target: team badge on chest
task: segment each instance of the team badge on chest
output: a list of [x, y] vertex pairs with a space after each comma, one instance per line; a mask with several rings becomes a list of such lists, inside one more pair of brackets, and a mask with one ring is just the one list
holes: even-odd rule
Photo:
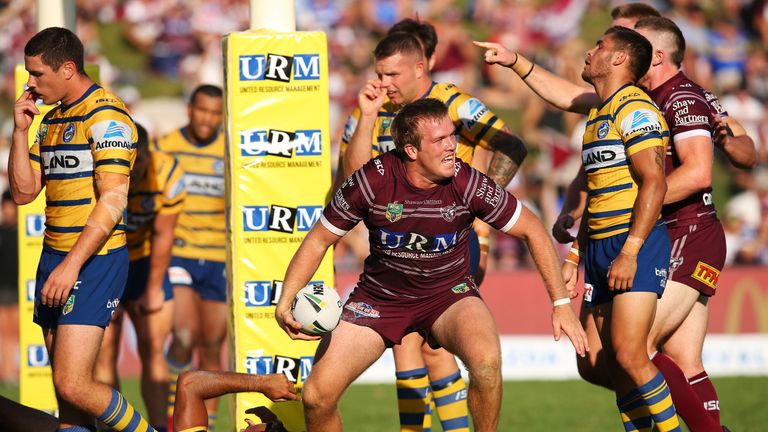
[[387, 209], [385, 215], [387, 219], [391, 222], [396, 222], [401, 218], [403, 210], [403, 204], [399, 204], [396, 200], [395, 202], [387, 204]]
[[440, 209], [441, 214], [444, 220], [448, 221], [446, 222], [450, 222], [455, 218], [456, 212], [456, 205], [455, 203], [448, 206], [444, 207]]

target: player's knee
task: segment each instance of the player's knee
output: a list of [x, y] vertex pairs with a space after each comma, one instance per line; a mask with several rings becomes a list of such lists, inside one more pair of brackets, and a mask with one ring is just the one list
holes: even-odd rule
[[54, 374], [53, 379], [55, 390], [59, 398], [63, 399], [74, 406], [78, 407], [82, 405], [83, 396], [90, 394], [90, 390], [87, 386], [87, 383], [81, 380], [71, 377], [66, 377], [61, 374]]
[[194, 328], [188, 328], [183, 328], [175, 329], [173, 333], [174, 342], [180, 345], [183, 349], [188, 350], [192, 350], [195, 346], [198, 335], [198, 330]]
[[623, 370], [627, 371], [636, 370], [644, 366], [648, 362], [650, 361], [645, 350], [625, 349], [617, 349], [615, 355], [616, 361]]
[[469, 364], [467, 364], [470, 377], [470, 383], [475, 382], [478, 384], [493, 384], [501, 380], [501, 360], [500, 356], [493, 353], [487, 353], [489, 354], [480, 356]]
[[304, 386], [302, 392], [302, 401], [306, 413], [311, 414], [315, 414], [329, 412], [335, 410], [337, 401], [337, 399], [322, 388], [322, 386], [315, 385], [312, 381], [307, 381]]

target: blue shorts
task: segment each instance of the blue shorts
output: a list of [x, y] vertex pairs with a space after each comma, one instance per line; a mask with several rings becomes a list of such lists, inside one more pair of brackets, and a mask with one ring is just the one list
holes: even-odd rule
[[[150, 257], [146, 257], [134, 261], [130, 261], [127, 281], [125, 290], [121, 300], [124, 302], [128, 302], [136, 300], [143, 295], [146, 291], [150, 268]], [[165, 295], [165, 301], [172, 299], [173, 295], [172, 285], [166, 272], [162, 287]]]
[[468, 240], [470, 261], [470, 275], [476, 275], [479, 268], [480, 256], [480, 246], [478, 237], [476, 233], [473, 228], [470, 232]]
[[[603, 239], [588, 241], [585, 257], [585, 280], [584, 303], [589, 307], [612, 301], [615, 296], [628, 291], [609, 291], [607, 273], [614, 259], [620, 252], [629, 233], [626, 232]], [[661, 297], [666, 283], [671, 249], [671, 243], [665, 225], [657, 224], [652, 230], [639, 252], [637, 260], [637, 269], [633, 282], [631, 292], [652, 292]]]
[[226, 302], [226, 290], [225, 263], [216, 261], [208, 261], [201, 259], [191, 259], [174, 256], [171, 260], [168, 271], [168, 275], [172, 286], [186, 286], [195, 290], [200, 295], [201, 299], [222, 302]]
[[119, 302], [124, 290], [128, 272], [128, 252], [126, 247], [105, 255], [95, 255], [88, 259], [81, 269], [76, 282], [64, 306], [54, 308], [42, 305], [40, 301], [42, 288], [53, 270], [64, 260], [66, 254], [56, 252], [44, 247], [40, 259], [36, 276], [34, 322], [44, 328], [54, 328], [60, 325], [91, 325], [105, 327], [109, 324], [112, 315]]

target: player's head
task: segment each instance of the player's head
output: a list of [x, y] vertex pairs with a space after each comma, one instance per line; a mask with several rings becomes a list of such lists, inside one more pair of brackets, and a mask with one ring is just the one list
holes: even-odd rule
[[[146, 129], [140, 124], [136, 123], [137, 134], [138, 138], [136, 149], [136, 157], [133, 168], [131, 171], [131, 177], [137, 179], [142, 177], [150, 162], [151, 156], [149, 146], [149, 136]], [[129, 183], [133, 186], [136, 182]]]
[[429, 64], [430, 71], [434, 65], [434, 54], [438, 41], [437, 32], [432, 24], [424, 22], [417, 18], [405, 18], [392, 26], [387, 33], [387, 35], [399, 32], [407, 33], [416, 36], [422, 46], [426, 58]]
[[682, 32], [676, 24], [670, 19], [663, 17], [647, 17], [639, 20], [635, 26], [636, 30], [650, 41], [654, 50], [654, 56], [658, 54], [664, 57], [662, 59], [668, 61], [679, 69], [685, 55], [686, 44]]
[[385, 36], [377, 45], [374, 51], [375, 70], [390, 101], [396, 104], [403, 104], [411, 102], [419, 98], [425, 82], [429, 82], [430, 80], [422, 46], [417, 37], [407, 33], [397, 32]]
[[56, 27], [50, 27], [39, 32], [29, 40], [25, 47], [25, 66], [30, 75], [27, 84], [30, 90], [47, 104], [52, 104], [68, 97], [71, 80], [80, 75], [85, 75], [84, 66], [84, 46], [77, 36], [68, 29]]
[[433, 98], [424, 98], [405, 105], [398, 113], [392, 123], [392, 134], [396, 149], [408, 161], [414, 162], [413, 167], [420, 175], [434, 182], [438, 182], [453, 176], [455, 171], [455, 154], [457, 146], [455, 127], [448, 114], [447, 108], [443, 102]]
[[612, 9], [611, 14], [613, 26], [619, 26], [629, 28], [633, 28], [638, 20], [647, 17], [659, 17], [662, 15], [654, 8], [646, 3], [629, 3], [618, 6]]
[[192, 92], [188, 106], [189, 124], [189, 131], [196, 142], [201, 144], [209, 142], [219, 131], [222, 125], [223, 113], [223, 92], [221, 88], [217, 86], [205, 84], [199, 86]]
[[592, 84], [615, 73], [624, 73], [631, 82], [637, 82], [648, 70], [651, 61], [652, 47], [647, 39], [634, 30], [623, 27], [614, 26], [608, 29], [594, 47], [588, 51], [582, 78]]

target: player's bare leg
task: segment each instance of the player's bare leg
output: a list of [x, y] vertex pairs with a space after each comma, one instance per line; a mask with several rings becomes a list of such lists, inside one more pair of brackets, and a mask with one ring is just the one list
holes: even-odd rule
[[123, 314], [124, 314], [123, 308], [119, 306], [113, 315], [108, 327], [105, 328], [104, 334], [100, 348], [98, 352], [96, 365], [94, 369], [94, 376], [96, 380], [119, 390], [119, 382], [117, 368], [117, 359], [119, 351], [120, 338], [122, 331]]
[[[666, 284], [664, 294], [658, 302], [657, 312], [648, 341], [648, 353], [652, 356], [653, 362], [662, 373], [669, 386], [678, 413], [686, 422], [691, 429], [698, 432], [721, 431], [719, 421], [714, 421], [704, 408], [704, 404], [694, 389], [690, 385], [687, 378], [703, 371], [703, 366], [692, 373], [687, 373], [667, 351], [665, 341], [678, 331], [682, 324], [687, 321], [699, 299], [700, 293], [696, 290], [681, 283], [669, 280]], [[690, 363], [692, 358], [698, 358], [694, 363], [701, 364], [701, 345], [706, 332], [706, 312], [705, 310], [703, 326], [692, 324], [688, 332], [684, 331], [685, 337], [691, 339], [684, 341], [678, 338], [684, 350], [691, 350], [691, 357], [686, 353], [681, 357]], [[677, 348], [673, 342], [672, 349]]]
[[308, 432], [330, 432], [342, 430], [341, 416], [338, 410], [338, 402], [342, 394], [352, 382], [380, 357], [386, 348], [385, 343], [381, 336], [370, 328], [356, 325], [341, 321], [338, 326], [330, 335], [323, 338], [316, 353], [312, 371], [304, 385], [302, 397]]
[[[122, 430], [130, 424], [134, 424], [139, 428], [148, 428], [146, 421], [112, 388], [94, 379], [93, 370], [103, 335], [103, 329], [97, 326], [79, 325], [63, 325], [46, 335], [46, 344], [54, 350], [52, 356], [53, 380], [58, 400], [66, 403], [60, 405], [60, 427], [93, 424], [93, 417], [99, 417], [107, 421], [106, 416], [113, 420], [110, 426], [116, 427], [118, 422], [125, 426], [117, 430]], [[124, 404], [124, 409], [118, 413], [107, 416], [109, 406], [114, 403], [115, 396], [119, 396]]]
[[716, 422], [720, 423], [720, 405], [716, 391], [705, 371], [702, 361], [702, 351], [708, 325], [709, 314], [708, 303], [709, 298], [705, 296], [700, 296], [687, 317], [677, 330], [666, 342], [663, 347], [664, 351], [682, 370], [701, 399], [702, 404]]
[[174, 301], [166, 301], [160, 310], [147, 315], [139, 311], [133, 303], [127, 307], [136, 331], [138, 350], [142, 365], [141, 382], [141, 390], [143, 399], [145, 403], [150, 423], [157, 426], [165, 425], [167, 420], [166, 406], [168, 395], [168, 381], [169, 377], [168, 366], [164, 353], [164, 346], [172, 326]]
[[174, 286], [174, 308], [172, 332], [172, 341], [167, 352], [167, 356], [170, 371], [169, 376], [168, 405], [167, 414], [172, 420], [175, 397], [176, 381], [179, 374], [190, 367], [192, 359], [192, 355], [198, 339], [200, 330], [200, 318], [198, 308], [200, 301], [199, 295], [189, 286]]
[[[467, 297], [451, 305], [434, 323], [431, 330], [434, 337], [442, 346], [459, 356], [468, 369], [469, 378], [468, 402], [476, 432], [497, 431], [502, 395], [501, 358], [499, 337], [495, 322], [489, 310], [479, 297]], [[473, 317], [468, 321], [467, 316]]]
[[595, 319], [603, 344], [610, 373], [618, 395], [622, 395], [652, 379], [658, 372], [647, 355], [647, 340], [656, 310], [657, 294], [648, 292], [626, 292], [614, 298], [612, 302], [599, 305], [594, 308]]
[[[200, 315], [202, 323], [200, 342], [200, 365], [199, 369], [210, 371], [222, 371], [222, 367], [221, 356], [222, 346], [226, 338], [227, 330], [227, 313], [228, 311], [226, 303], [222, 302], [205, 300], [200, 301]], [[218, 405], [218, 398], [212, 398], [205, 401], [210, 416], [215, 416]]]
[[614, 390], [610, 375], [607, 371], [605, 355], [599, 333], [593, 316], [592, 309], [588, 308], [582, 302], [579, 319], [585, 330], [590, 348], [585, 357], [576, 356], [578, 373], [584, 380], [592, 384], [603, 387], [612, 391]]

